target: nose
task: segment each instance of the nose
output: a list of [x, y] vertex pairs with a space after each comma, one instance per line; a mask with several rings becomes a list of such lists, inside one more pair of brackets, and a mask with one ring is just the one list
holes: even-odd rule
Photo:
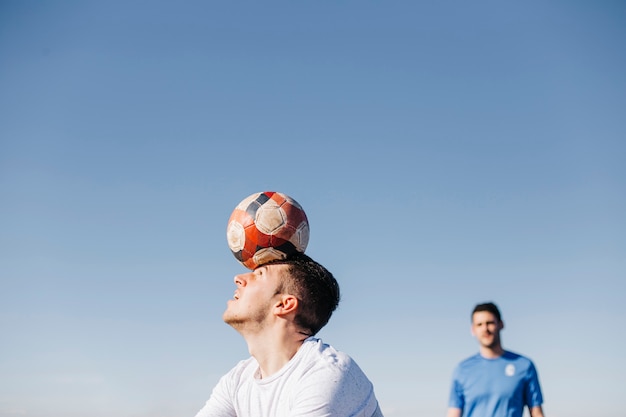
[[234, 277], [234, 282], [239, 288], [239, 286], [243, 287], [245, 286], [247, 282], [244, 274], [239, 274]]

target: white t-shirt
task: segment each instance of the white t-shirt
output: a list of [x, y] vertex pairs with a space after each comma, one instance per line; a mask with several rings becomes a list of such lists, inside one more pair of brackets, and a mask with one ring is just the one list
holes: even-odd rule
[[291, 360], [278, 372], [266, 378], [260, 379], [258, 362], [252, 357], [240, 362], [230, 371], [220, 379], [204, 407], [197, 413], [197, 417], [383, 417], [373, 390], [373, 385], [354, 361], [346, 354], [338, 351], [318, 339], [311, 337], [306, 340]]

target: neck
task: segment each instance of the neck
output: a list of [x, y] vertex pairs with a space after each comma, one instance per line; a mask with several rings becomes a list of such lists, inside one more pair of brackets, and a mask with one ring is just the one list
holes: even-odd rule
[[504, 350], [500, 344], [493, 346], [481, 346], [480, 349], [480, 355], [488, 359], [494, 359], [499, 357], [503, 355], [504, 354]]
[[292, 359], [308, 336], [297, 333], [290, 332], [277, 335], [275, 334], [259, 334], [251, 336], [244, 336], [248, 345], [249, 352], [258, 362], [262, 378], [266, 378], [277, 372]]

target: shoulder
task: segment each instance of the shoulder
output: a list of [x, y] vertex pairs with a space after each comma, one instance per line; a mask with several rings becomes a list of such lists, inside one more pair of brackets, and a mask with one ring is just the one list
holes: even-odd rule
[[511, 362], [515, 362], [521, 365], [529, 366], [534, 366], [533, 362], [532, 361], [529, 357], [513, 352], [509, 351], [505, 351], [501, 358], [506, 361]]
[[482, 356], [478, 353], [464, 359], [460, 362], [458, 364], [456, 368], [457, 372], [465, 369], [471, 368], [485, 361], [482, 357], [480, 357]]
[[302, 348], [304, 359], [314, 365], [331, 368], [342, 369], [346, 369], [356, 365], [353, 359], [347, 354], [334, 348], [333, 346], [325, 343], [320, 339], [311, 337], [304, 342]]
[[[297, 388], [294, 393], [298, 403], [303, 405], [319, 404], [322, 409], [326, 409], [334, 415], [373, 415], [377, 407], [377, 403], [372, 383], [353, 359], [347, 354], [315, 338], [309, 338], [304, 343], [299, 353], [301, 353], [294, 375], [297, 379]], [[362, 410], [362, 413], [355, 414], [355, 410]]]
[[317, 338], [309, 338], [304, 343], [302, 347], [303, 352], [300, 365], [305, 373], [321, 376], [331, 377], [335, 380], [341, 380], [347, 378], [355, 380], [368, 380], [364, 373], [352, 357]]
[[502, 356], [502, 360], [514, 365], [518, 369], [522, 370], [528, 374], [535, 374], [536, 370], [535, 366], [533, 362], [529, 357], [513, 352], [509, 351], [505, 351], [504, 355]]

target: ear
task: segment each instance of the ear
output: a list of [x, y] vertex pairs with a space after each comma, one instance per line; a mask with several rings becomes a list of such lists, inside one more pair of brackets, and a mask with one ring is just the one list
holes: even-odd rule
[[503, 321], [499, 321], [499, 330], [505, 329], [504, 328], [504, 323]]
[[298, 300], [295, 296], [287, 294], [282, 294], [279, 299], [275, 305], [276, 315], [283, 316], [295, 312], [298, 306]]

